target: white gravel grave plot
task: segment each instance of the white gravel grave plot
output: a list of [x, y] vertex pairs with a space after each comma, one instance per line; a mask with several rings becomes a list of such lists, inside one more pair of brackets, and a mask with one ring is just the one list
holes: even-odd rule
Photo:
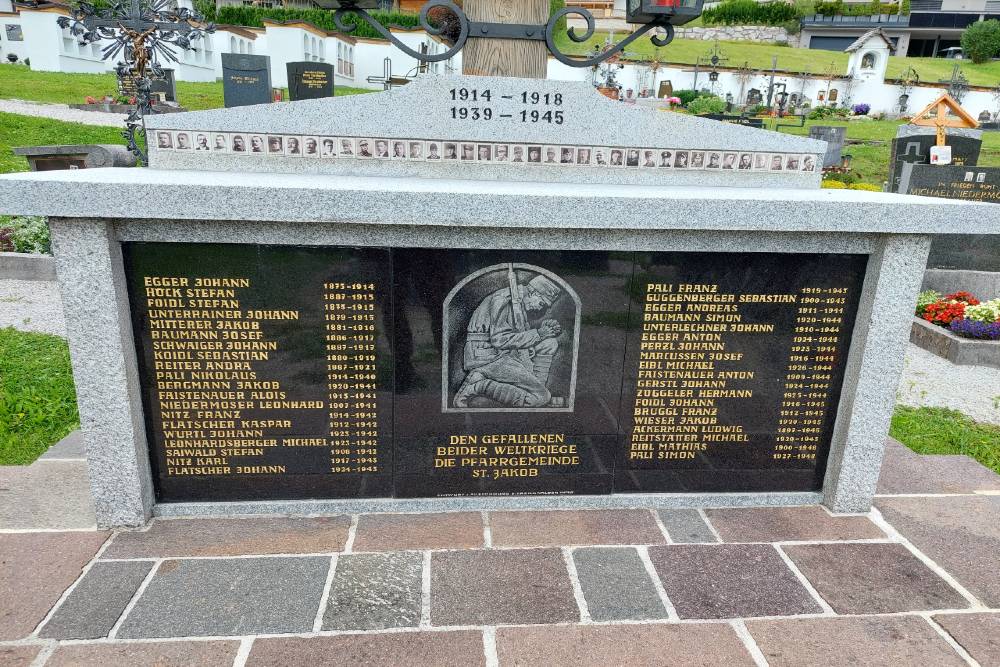
[[50, 104], [8, 99], [0, 99], [0, 112], [47, 118], [69, 122], [74, 122], [92, 125], [115, 127], [123, 127], [125, 114], [120, 114], [72, 109], [67, 105], [59, 104]]
[[31, 281], [6, 279], [0, 281], [0, 328], [11, 326], [19, 330], [42, 332], [62, 336], [66, 335], [61, 296], [57, 281]]
[[909, 343], [905, 358], [903, 375], [897, 393], [897, 402], [912, 407], [942, 407], [957, 410], [978, 421], [1000, 425], [1000, 369], [983, 366], [956, 365], [947, 360]]

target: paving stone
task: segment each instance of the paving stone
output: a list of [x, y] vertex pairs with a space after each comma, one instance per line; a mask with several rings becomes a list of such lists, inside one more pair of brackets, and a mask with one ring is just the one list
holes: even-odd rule
[[86, 455], [85, 444], [81, 430], [75, 430], [51, 447], [39, 457], [40, 460], [59, 459], [86, 460]]
[[724, 542], [761, 542], [837, 540], [886, 539], [886, 535], [865, 516], [832, 516], [819, 506], [795, 507], [708, 509], [706, 514]]
[[431, 623], [438, 626], [550, 623], [581, 620], [562, 553], [559, 549], [518, 549], [514, 550], [476, 550], [432, 553]]
[[819, 593], [837, 613], [847, 614], [886, 613], [917, 610], [966, 608], [968, 604], [960, 594], [900, 544], [870, 544], [849, 543], [845, 544], [796, 545], [781, 547]]
[[103, 558], [132, 558], [327, 553], [343, 550], [351, 522], [347, 516], [334, 517], [278, 518], [177, 519], [156, 520], [148, 530], [119, 533], [103, 554]]
[[400, 552], [396, 553], [339, 555], [323, 623], [323, 630], [368, 630], [418, 626], [421, 614], [422, 576], [423, 554], [418, 552]]
[[667, 613], [635, 547], [617, 548], [581, 548], [574, 550], [573, 557], [578, 577], [591, 618], [598, 621], [621, 620], [625, 619], [636, 620], [666, 618]]
[[788, 568], [776, 550], [771, 545], [673, 545], [649, 548], [649, 554], [668, 596], [681, 618], [726, 618], [789, 615], [822, 612], [821, 608]]
[[988, 607], [1000, 607], [1000, 576], [997, 572], [997, 555], [1000, 549], [1000, 496], [971, 496], [965, 497], [931, 498], [879, 498], [876, 504], [888, 522], [922, 552], [943, 568]]
[[563, 510], [551, 511], [491, 512], [489, 518], [493, 546], [544, 546], [622, 544], [663, 544], [665, 540], [651, 513], [646, 510]]
[[246, 663], [247, 667], [284, 667], [298, 665], [347, 667], [356, 665], [370, 667], [473, 667], [486, 664], [481, 631], [448, 631], [444, 632], [403, 632], [379, 634], [328, 636], [309, 638], [284, 638], [258, 639], [254, 643]]
[[984, 490], [1000, 490], [1000, 476], [971, 458], [963, 455], [919, 455], [892, 438], [888, 438], [877, 490], [878, 494], [951, 493], [971, 493]]
[[700, 512], [694, 509], [665, 509], [657, 511], [660, 519], [666, 528], [671, 540], [675, 543], [717, 543], [719, 540], [705, 521]]
[[604, 626], [510, 627], [498, 628], [496, 638], [500, 665], [544, 665], [548, 667], [606, 667], [610, 665], [668, 665], [672, 667], [722, 665], [737, 667], [755, 665], [753, 660], [730, 625], [718, 623], [699, 623], [695, 624], [653, 624]]
[[[29, 466], [0, 466], [0, 529], [92, 529], [96, 527], [96, 517], [92, 500], [87, 465], [85, 461], [52, 461], [40, 460]], [[59, 493], [51, 492], [58, 487]]]
[[956, 642], [960, 645], [981, 665], [1000, 665], [1000, 613], [949, 614], [934, 615], [933, 619], [949, 633]]
[[30, 634], [66, 590], [80, 575], [83, 567], [95, 554], [108, 536], [107, 532], [79, 532], [0, 534], [0, 598], [0, 641], [20, 639]]
[[67, 639], [93, 639], [107, 636], [146, 576], [154, 565], [149, 561], [129, 561], [109, 562], [97, 561], [41, 630], [39, 636], [44, 638]]
[[863, 665], [867, 667], [910, 667], [925, 666], [944, 667], [965, 665], [964, 661], [924, 619], [916, 616], [884, 616], [878, 617], [829, 618], [747, 621], [747, 627], [771, 667], [842, 667], [846, 665]]
[[46, 663], [44, 667], [215, 667], [232, 664], [239, 649], [239, 641], [177, 641], [173, 642], [146, 642], [83, 644], [60, 645]]
[[202, 636], [297, 632], [311, 631], [330, 564], [329, 557], [168, 560], [163, 562], [117, 633], [121, 638]]
[[380, 514], [360, 516], [353, 546], [353, 551], [392, 551], [438, 549], [472, 549], [484, 547], [484, 536], [482, 515], [478, 513], [434, 513], [430, 514]]
[[4, 667], [29, 667], [32, 663], [34, 659], [40, 652], [42, 647], [38, 645], [21, 645], [17, 646], [0, 646], [0, 664]]

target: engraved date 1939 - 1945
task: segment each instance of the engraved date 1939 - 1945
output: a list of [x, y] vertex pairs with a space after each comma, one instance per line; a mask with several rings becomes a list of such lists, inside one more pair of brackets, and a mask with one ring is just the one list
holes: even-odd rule
[[[452, 101], [466, 104], [451, 106], [451, 118], [458, 120], [487, 121], [506, 119], [518, 120], [523, 123], [548, 123], [560, 125], [565, 121], [564, 110], [555, 107], [562, 107], [564, 96], [560, 93], [544, 93], [524, 91], [515, 95], [495, 95], [491, 89], [460, 88], [452, 88], [449, 93]], [[497, 109], [492, 106], [495, 100], [498, 105], [506, 101], [518, 103], [527, 107], [505, 114], [506, 109]]]

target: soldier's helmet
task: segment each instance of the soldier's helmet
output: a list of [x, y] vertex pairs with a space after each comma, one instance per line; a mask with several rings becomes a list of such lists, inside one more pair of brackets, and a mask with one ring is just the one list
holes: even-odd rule
[[527, 284], [528, 288], [542, 296], [550, 306], [558, 298], [561, 293], [561, 289], [550, 279], [542, 275], [538, 275], [530, 280]]

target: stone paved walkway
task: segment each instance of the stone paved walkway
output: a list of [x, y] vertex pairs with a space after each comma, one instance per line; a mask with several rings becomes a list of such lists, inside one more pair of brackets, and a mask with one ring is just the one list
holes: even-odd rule
[[[922, 457], [891, 441], [876, 507], [869, 515], [832, 515], [821, 507], [685, 510], [552, 511], [155, 520], [146, 529], [129, 531], [0, 529], [0, 665], [512, 665], [893, 665], [1000, 665], [1000, 477], [962, 456]], [[73, 442], [47, 464], [71, 462]]]
[[[47, 118], [63, 121], [113, 127], [123, 127], [125, 114], [116, 114], [99, 111], [89, 111], [73, 109], [64, 104], [54, 104], [25, 101], [13, 99], [0, 99], [0, 112]], [[81, 98], [80, 103], [84, 102]]]

